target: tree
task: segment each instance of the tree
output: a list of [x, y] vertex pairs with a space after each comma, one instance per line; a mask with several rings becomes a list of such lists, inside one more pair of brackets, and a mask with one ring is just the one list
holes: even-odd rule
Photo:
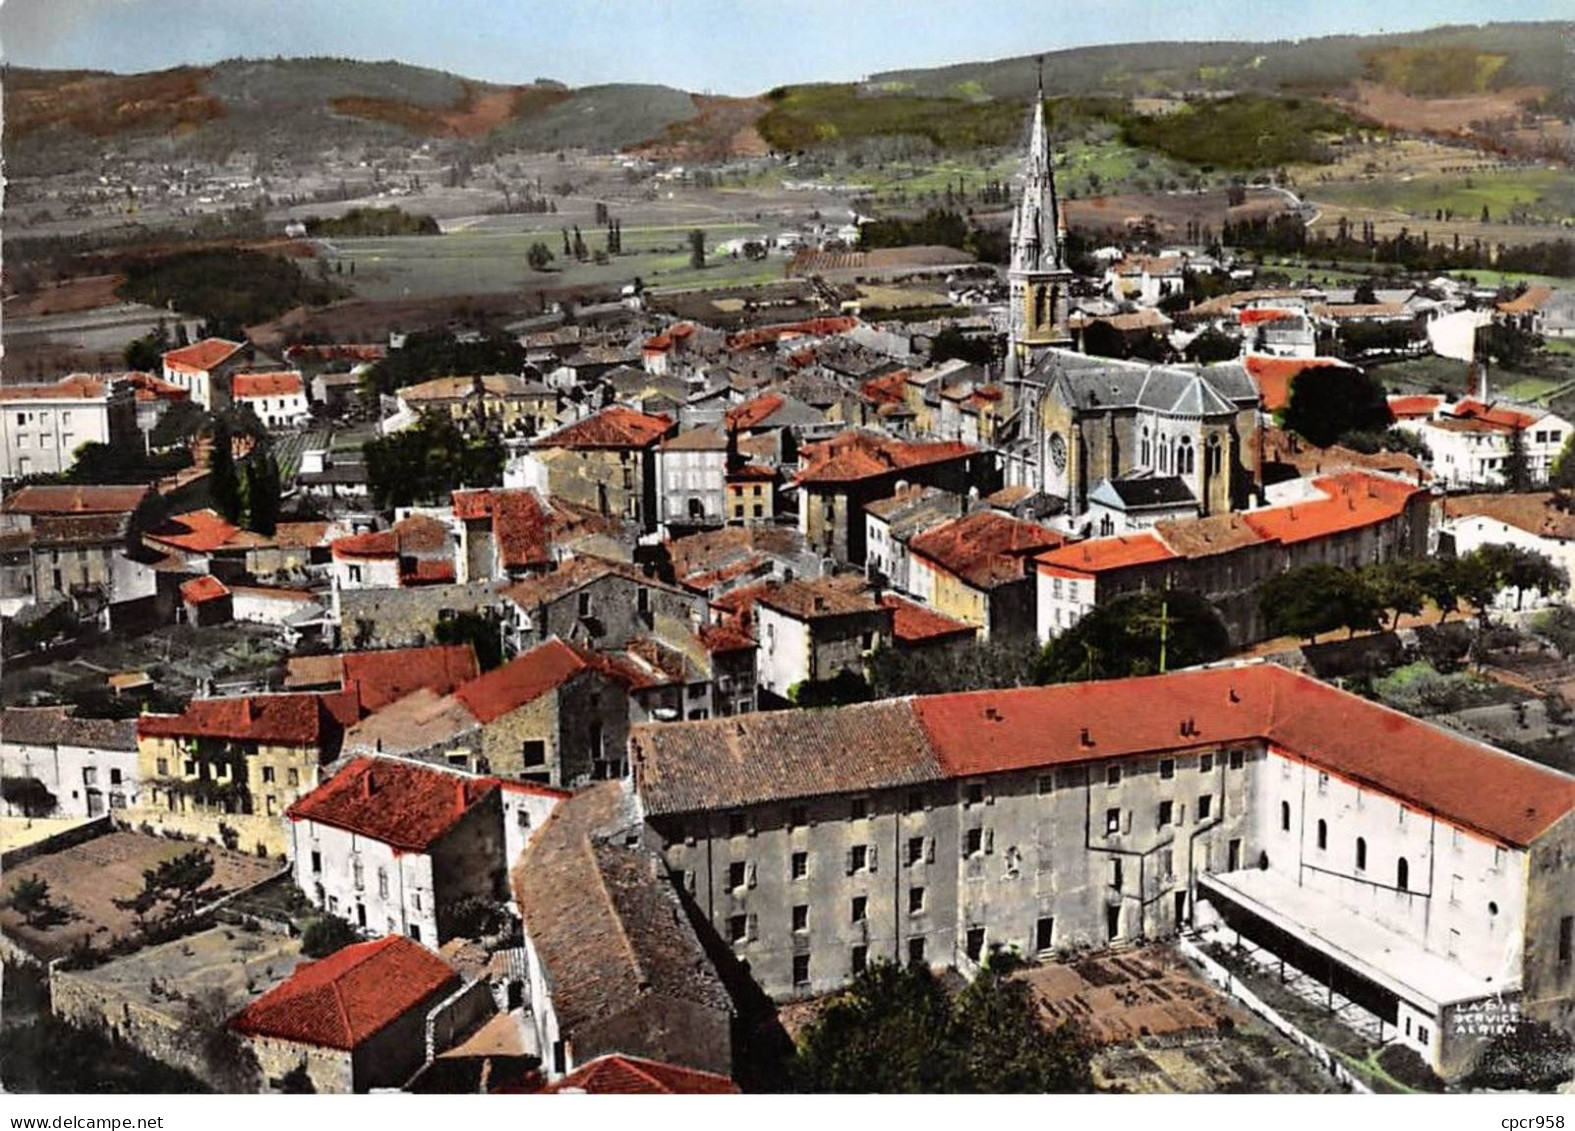
[[1495, 322], [1477, 328], [1476, 336], [1476, 353], [1480, 358], [1491, 359], [1501, 366], [1509, 368], [1518, 368], [1533, 360], [1544, 343], [1540, 336], [1510, 324]]
[[6, 776], [0, 779], [0, 797], [9, 805], [20, 810], [26, 817], [45, 817], [56, 811], [58, 800], [39, 778], [29, 776]]
[[1510, 433], [1502, 474], [1504, 490], [1514, 493], [1522, 493], [1531, 490], [1532, 478], [1529, 458], [1526, 448], [1524, 429], [1515, 428]]
[[553, 261], [554, 257], [551, 251], [542, 241], [537, 241], [532, 244], [527, 253], [527, 262], [532, 270], [538, 272], [544, 272]]
[[27, 925], [36, 928], [47, 928], [65, 920], [67, 916], [63, 908], [54, 903], [49, 883], [36, 874], [19, 879], [4, 901], [4, 905], [22, 915]]
[[[1562, 492], [1568, 492], [1575, 488], [1575, 433], [1572, 434], [1552, 466], [1549, 485]], [[1564, 499], [1565, 505], [1568, 506], [1568, 500]]]
[[359, 935], [349, 922], [335, 915], [326, 913], [307, 922], [302, 932], [302, 952], [306, 957], [316, 959], [324, 958], [359, 940]]
[[827, 1093], [958, 1093], [1083, 1092], [1091, 1089], [1091, 1047], [1079, 1029], [1067, 1024], [1051, 1032], [1027, 984], [1013, 978], [1014, 964], [999, 954], [991, 956], [973, 982], [953, 999], [927, 966], [877, 962], [860, 973], [847, 990], [825, 1003], [801, 1035], [792, 1067], [793, 1082], [799, 1091]]
[[224, 417], [214, 417], [210, 434], [212, 446], [209, 461], [209, 494], [215, 508], [229, 523], [239, 524], [242, 510], [242, 487], [233, 454], [231, 427]]
[[188, 400], [172, 402], [160, 416], [149, 437], [149, 446], [155, 450], [160, 450], [178, 446], [188, 446], [208, 423], [208, 415], [199, 405]]
[[1279, 574], [1264, 583], [1259, 592], [1259, 606], [1267, 631], [1272, 635], [1288, 635], [1316, 642], [1317, 635], [1344, 627], [1353, 635], [1358, 630], [1375, 630], [1381, 627], [1383, 606], [1379, 597], [1359, 573], [1328, 563], [1316, 563], [1305, 567]]
[[690, 266], [695, 269], [703, 269], [706, 264], [706, 236], [704, 231], [700, 229], [694, 229], [688, 233], [688, 242], [690, 250]]
[[1038, 683], [1111, 679], [1158, 673], [1216, 660], [1225, 654], [1229, 646], [1229, 633], [1212, 605], [1198, 594], [1185, 590], [1165, 591], [1150, 590], [1117, 598], [1088, 612], [1076, 625], [1052, 639], [1042, 652], [1035, 672]]
[[964, 644], [932, 649], [895, 649], [883, 646], [876, 649], [868, 661], [869, 681], [874, 698], [883, 698], [1021, 686], [1034, 682], [1039, 649], [1033, 640], [992, 637], [988, 640], [974, 640]]
[[1353, 431], [1385, 431], [1393, 421], [1383, 385], [1359, 369], [1343, 367], [1305, 369], [1291, 380], [1289, 400], [1280, 415], [1280, 426], [1297, 433], [1316, 447], [1330, 447], [1344, 435]]
[[1197, 364], [1207, 364], [1232, 360], [1241, 355], [1241, 343], [1236, 339], [1211, 326], [1200, 333], [1188, 344], [1184, 352], [1187, 361]]
[[1354, 290], [1353, 300], [1355, 304], [1376, 305], [1378, 301], [1374, 285], [1370, 279], [1363, 279]]
[[1561, 604], [1552, 607], [1537, 615], [1530, 626], [1532, 632], [1553, 645], [1561, 657], [1566, 659], [1575, 654], [1575, 608]]
[[974, 365], [988, 365], [994, 358], [994, 346], [988, 339], [967, 337], [957, 326], [946, 326], [931, 339], [930, 359], [932, 366], [951, 359], [960, 359]]
[[1510, 1031], [1493, 1037], [1479, 1055], [1474, 1068], [1464, 1082], [1470, 1088], [1550, 1093], [1575, 1078], [1575, 1040], [1568, 1032], [1542, 1021], [1523, 1020], [1516, 1023]]
[[1533, 590], [1548, 595], [1564, 591], [1569, 587], [1568, 573], [1543, 553], [1508, 544], [1491, 543], [1479, 547], [1463, 559], [1461, 568], [1469, 568], [1475, 563], [1490, 577], [1491, 590], [1486, 594], [1489, 600], [1500, 589], [1516, 590], [1517, 610], [1522, 607], [1525, 592]]
[[1379, 606], [1394, 613], [1391, 628], [1398, 628], [1401, 615], [1419, 615], [1423, 608], [1425, 597], [1420, 563], [1407, 559], [1398, 559], [1366, 566], [1361, 571], [1360, 580], [1371, 591]]
[[269, 444], [256, 449], [240, 468], [244, 527], [259, 534], [272, 535], [275, 531], [282, 502], [282, 484], [278, 464]]
[[220, 893], [221, 889], [208, 886], [214, 872], [214, 862], [211, 852], [204, 848], [198, 848], [161, 862], [155, 868], [143, 871], [144, 887], [132, 898], [112, 900], [118, 908], [132, 911], [146, 927], [153, 911], [159, 904], [166, 904], [165, 921], [174, 922], [189, 918], [204, 903], [210, 901]]
[[430, 414], [414, 425], [365, 444], [363, 448], [371, 493], [378, 508], [387, 509], [445, 500], [455, 488], [494, 486], [501, 482], [506, 453], [501, 438], [491, 433], [475, 438], [467, 437], [447, 415]]

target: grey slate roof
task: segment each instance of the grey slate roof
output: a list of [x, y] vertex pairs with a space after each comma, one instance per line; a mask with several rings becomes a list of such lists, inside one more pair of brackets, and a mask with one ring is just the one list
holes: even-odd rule
[[1227, 415], [1257, 403], [1257, 390], [1239, 362], [1198, 369], [1179, 366], [1161, 366], [1088, 356], [1064, 350], [1051, 350], [1036, 365], [1034, 374], [1039, 380], [1057, 385], [1068, 402], [1080, 410], [1119, 409], [1145, 409], [1187, 416]]
[[116, 720], [80, 718], [67, 714], [63, 707], [9, 708], [0, 713], [0, 740], [6, 743], [42, 746], [64, 745], [133, 752], [137, 748], [135, 719]]
[[1196, 504], [1196, 497], [1182, 478], [1164, 477], [1104, 480], [1090, 493], [1089, 500], [1126, 510], [1132, 510], [1153, 507], [1171, 507]]

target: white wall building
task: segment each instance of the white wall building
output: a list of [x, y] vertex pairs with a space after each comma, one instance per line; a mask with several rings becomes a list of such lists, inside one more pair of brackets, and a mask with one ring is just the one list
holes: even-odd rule
[[310, 408], [302, 374], [297, 371], [237, 374], [231, 378], [231, 398], [236, 407], [250, 407], [266, 428], [275, 429], [300, 427], [310, 421]]
[[117, 445], [138, 443], [135, 397], [130, 386], [116, 385], [89, 374], [74, 374], [51, 384], [0, 385], [0, 475], [7, 479], [68, 471], [75, 462], [75, 451], [87, 442]]
[[709, 426], [682, 433], [663, 442], [655, 455], [661, 496], [660, 505], [662, 523], [674, 526], [720, 526], [725, 522], [727, 453], [727, 440], [720, 426]]
[[[0, 717], [0, 775], [7, 779], [33, 779], [55, 798], [55, 810], [39, 816], [95, 817], [108, 812], [125, 810], [136, 801], [139, 782], [135, 721], [76, 718], [57, 707], [40, 708], [6, 708]], [[0, 799], [0, 811], [10, 815], [27, 815], [21, 803]]]

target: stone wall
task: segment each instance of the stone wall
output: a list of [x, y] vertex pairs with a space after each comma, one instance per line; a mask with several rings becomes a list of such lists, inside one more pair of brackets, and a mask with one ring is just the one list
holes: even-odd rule
[[455, 613], [488, 609], [496, 603], [498, 584], [491, 581], [476, 581], [460, 585], [438, 585], [399, 589], [346, 589], [337, 591], [338, 645], [344, 649], [371, 649], [422, 646], [434, 643], [436, 626], [446, 610]]

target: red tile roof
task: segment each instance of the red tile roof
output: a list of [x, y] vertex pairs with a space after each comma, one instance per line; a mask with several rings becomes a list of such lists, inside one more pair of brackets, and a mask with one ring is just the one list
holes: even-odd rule
[[424, 688], [440, 696], [449, 694], [465, 683], [476, 679], [481, 672], [471, 644], [392, 649], [379, 651], [347, 653], [340, 657], [344, 690], [354, 690], [364, 711], [375, 712], [418, 689]]
[[203, 737], [224, 738], [239, 741], [309, 747], [323, 746], [337, 728], [355, 718], [353, 694], [286, 693], [192, 700], [180, 715], [140, 715], [137, 721], [138, 737]]
[[905, 403], [905, 391], [911, 371], [903, 369], [864, 382], [861, 388], [864, 399], [874, 404], [893, 405], [901, 405]]
[[183, 583], [180, 587], [180, 593], [183, 601], [192, 604], [198, 604], [229, 596], [231, 591], [218, 579], [209, 575], [202, 575]]
[[588, 418], [571, 424], [538, 441], [536, 446], [542, 448], [605, 449], [646, 448], [659, 441], [673, 429], [673, 422], [665, 416], [647, 414], [620, 406], [612, 406]]
[[1245, 359], [1245, 369], [1258, 389], [1263, 409], [1276, 413], [1289, 403], [1291, 383], [1298, 375], [1307, 370], [1327, 368], [1351, 368], [1346, 362], [1331, 358], [1287, 358], [1250, 355]]
[[543, 1090], [545, 1093], [627, 1094], [736, 1094], [741, 1090], [729, 1077], [638, 1057], [610, 1054], [594, 1059]]
[[1039, 525], [1016, 519], [996, 511], [982, 510], [961, 517], [913, 536], [909, 542], [910, 553], [925, 559], [977, 588], [987, 589], [1025, 576], [1028, 559], [1034, 554], [1061, 546], [1066, 540], [1064, 536]]
[[1089, 575], [1169, 560], [1177, 557], [1156, 534], [1141, 532], [1136, 534], [1093, 539], [1060, 547], [1036, 558], [1040, 571], [1064, 576], [1068, 572], [1078, 575]]
[[202, 509], [173, 516], [166, 522], [148, 532], [145, 536], [162, 544], [194, 553], [210, 553], [225, 545], [240, 532], [240, 528], [228, 522], [212, 509]]
[[127, 372], [116, 377], [116, 380], [131, 385], [134, 391], [134, 399], [140, 402], [150, 402], [156, 400], [187, 400], [190, 396], [189, 390], [165, 381], [150, 373], [138, 372]]
[[300, 964], [288, 979], [253, 1002], [230, 1020], [231, 1027], [244, 1034], [269, 1037], [327, 1048], [354, 1050], [400, 1017], [459, 985], [458, 976], [446, 962], [418, 943], [396, 934], [371, 942], [353, 944], [317, 962]]
[[658, 353], [667, 352], [694, 334], [696, 327], [690, 322], [676, 324], [646, 340], [642, 347], [645, 352]]
[[821, 443], [806, 445], [802, 452], [803, 467], [794, 481], [800, 484], [830, 484], [851, 482], [972, 456], [977, 450], [972, 445], [956, 441], [920, 443], [903, 442], [860, 431], [847, 431]]
[[95, 400], [104, 398], [109, 391], [106, 382], [97, 376], [86, 374], [71, 374], [52, 383], [40, 384], [12, 384], [0, 385], [0, 401], [52, 399]]
[[400, 578], [402, 586], [410, 586], [453, 583], [457, 577], [455, 563], [445, 560], [416, 559], [401, 570]]
[[238, 374], [231, 379], [231, 394], [237, 398], [280, 397], [304, 394], [302, 375], [297, 371]]
[[754, 649], [758, 646], [753, 638], [733, 627], [722, 625], [701, 625], [694, 634], [708, 653], [717, 654]]
[[1545, 413], [1532, 414], [1494, 403], [1484, 403], [1471, 397], [1458, 402], [1449, 410], [1449, 414], [1459, 418], [1479, 421], [1504, 431], [1522, 430], [1536, 423]]
[[1293, 310], [1281, 308], [1258, 307], [1243, 309], [1239, 313], [1239, 321], [1241, 325], [1248, 325], [1294, 319], [1301, 316], [1299, 312]]
[[6, 513], [39, 515], [125, 514], [135, 511], [150, 495], [153, 489], [146, 485], [103, 486], [81, 485], [30, 485], [7, 495], [0, 505], [0, 511]]
[[165, 352], [161, 357], [166, 366], [188, 372], [205, 372], [222, 363], [238, 351], [244, 348], [244, 344], [216, 338], [208, 338], [184, 347]]
[[589, 666], [577, 651], [555, 637], [517, 657], [508, 663], [458, 688], [454, 693], [477, 720], [485, 725], [558, 687]]
[[930, 643], [951, 638], [972, 638], [978, 635], [976, 628], [894, 594], [884, 594], [880, 599], [881, 605], [893, 611], [893, 636], [899, 643], [911, 645]]
[[[1575, 808], [1575, 778], [1516, 757], [1275, 665], [1258, 664], [1122, 680], [952, 694], [779, 715], [744, 716], [713, 722], [638, 726], [632, 732], [639, 785], [649, 813], [662, 814], [917, 782], [1263, 741], [1304, 761], [1510, 846], [1527, 846]], [[922, 736], [887, 748], [877, 736], [900, 731], [916, 719]], [[769, 761], [759, 766], [745, 754]]]
[[469, 810], [496, 790], [498, 784], [491, 779], [462, 776], [401, 761], [360, 756], [290, 806], [285, 815], [292, 821], [307, 820], [332, 826], [387, 844], [399, 852], [424, 852], [450, 831]]
[[499, 558], [504, 569], [526, 569], [550, 566], [554, 562], [553, 546], [556, 540], [582, 532], [609, 531], [612, 521], [592, 511], [580, 509], [561, 500], [544, 501], [529, 489], [482, 489], [453, 492], [454, 513], [463, 521], [476, 521], [490, 518]]
[[1432, 417], [1446, 399], [1439, 395], [1411, 395], [1409, 396], [1391, 396], [1388, 400], [1391, 413], [1396, 419]]
[[747, 431], [757, 427], [781, 409], [785, 402], [784, 398], [777, 394], [764, 394], [736, 406], [725, 413], [725, 424], [728, 429], [734, 431]]
[[369, 532], [337, 539], [331, 543], [331, 553], [337, 559], [348, 558], [392, 558], [404, 556], [431, 556], [445, 553], [449, 548], [449, 528], [446, 523], [426, 515], [414, 514], [396, 523], [387, 530]]
[[859, 325], [859, 319], [848, 316], [827, 316], [795, 322], [758, 327], [743, 331], [730, 337], [727, 342], [727, 348], [736, 352], [787, 339], [799, 337], [810, 337], [819, 338], [848, 333]]
[[1313, 484], [1328, 497], [1242, 514], [1242, 520], [1263, 536], [1289, 544], [1365, 527], [1397, 517], [1405, 511], [1408, 501], [1422, 489], [1414, 484], [1359, 471], [1350, 471], [1315, 479]]

